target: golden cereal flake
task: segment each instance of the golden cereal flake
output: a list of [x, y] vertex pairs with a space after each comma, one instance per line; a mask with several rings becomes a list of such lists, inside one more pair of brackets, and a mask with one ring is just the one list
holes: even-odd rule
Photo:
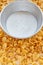
[[11, 61], [10, 63], [6, 64], [8, 65], [12, 65]]
[[41, 64], [43, 64], [43, 59], [40, 59], [39, 57], [38, 62]]
[[6, 42], [7, 38], [5, 37], [3, 37], [2, 40], [2, 42]]
[[32, 65], [41, 65], [37, 62], [32, 62]]
[[38, 60], [38, 59], [40, 55], [36, 53], [33, 54], [33, 59], [34, 61]]
[[3, 49], [6, 49], [7, 47], [7, 43], [3, 43]]
[[1, 65], [2, 65], [1, 61], [0, 64]]

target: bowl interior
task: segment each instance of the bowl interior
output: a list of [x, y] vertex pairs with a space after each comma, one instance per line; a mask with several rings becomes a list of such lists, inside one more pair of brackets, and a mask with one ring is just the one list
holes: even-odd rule
[[18, 11], [26, 11], [31, 13], [36, 17], [37, 21], [37, 26], [36, 33], [38, 31], [42, 24], [42, 15], [40, 10], [35, 4], [28, 2], [14, 2], [6, 6], [2, 12], [1, 17], [1, 22], [2, 26], [6, 32], [8, 32], [6, 26], [6, 22], [9, 16], [15, 12]]

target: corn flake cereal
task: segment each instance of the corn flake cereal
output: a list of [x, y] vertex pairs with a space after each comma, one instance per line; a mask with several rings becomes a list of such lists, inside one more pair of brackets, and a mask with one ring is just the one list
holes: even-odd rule
[[[19, 39], [13, 38], [9, 36], [5, 33], [4, 33], [2, 29], [0, 27], [0, 65], [43, 65], [43, 26], [42, 28], [37, 34], [30, 38], [24, 39]], [[0, 0], [0, 12], [2, 10], [5, 5], [11, 2], [13, 2], [13, 0]], [[33, 2], [39, 6], [42, 10], [43, 12], [43, 0], [31, 0], [31, 2]]]

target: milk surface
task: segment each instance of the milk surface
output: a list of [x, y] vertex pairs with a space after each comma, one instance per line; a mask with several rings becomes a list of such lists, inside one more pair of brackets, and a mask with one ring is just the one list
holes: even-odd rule
[[8, 33], [15, 37], [22, 37], [20, 38], [24, 37], [27, 37], [35, 33], [37, 26], [37, 21], [35, 17], [30, 13], [29, 12], [25, 12], [21, 11], [23, 12], [16, 12], [9, 16], [7, 20], [6, 25]]

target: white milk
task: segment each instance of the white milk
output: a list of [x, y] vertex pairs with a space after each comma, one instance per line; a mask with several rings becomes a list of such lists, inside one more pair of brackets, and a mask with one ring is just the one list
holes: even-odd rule
[[9, 16], [6, 24], [9, 35], [10, 34], [15, 37], [23, 37], [32, 36], [30, 35], [34, 34], [35, 30], [36, 32], [37, 24], [37, 20], [36, 19], [31, 13], [27, 12], [16, 12], [14, 13], [10, 16]]

